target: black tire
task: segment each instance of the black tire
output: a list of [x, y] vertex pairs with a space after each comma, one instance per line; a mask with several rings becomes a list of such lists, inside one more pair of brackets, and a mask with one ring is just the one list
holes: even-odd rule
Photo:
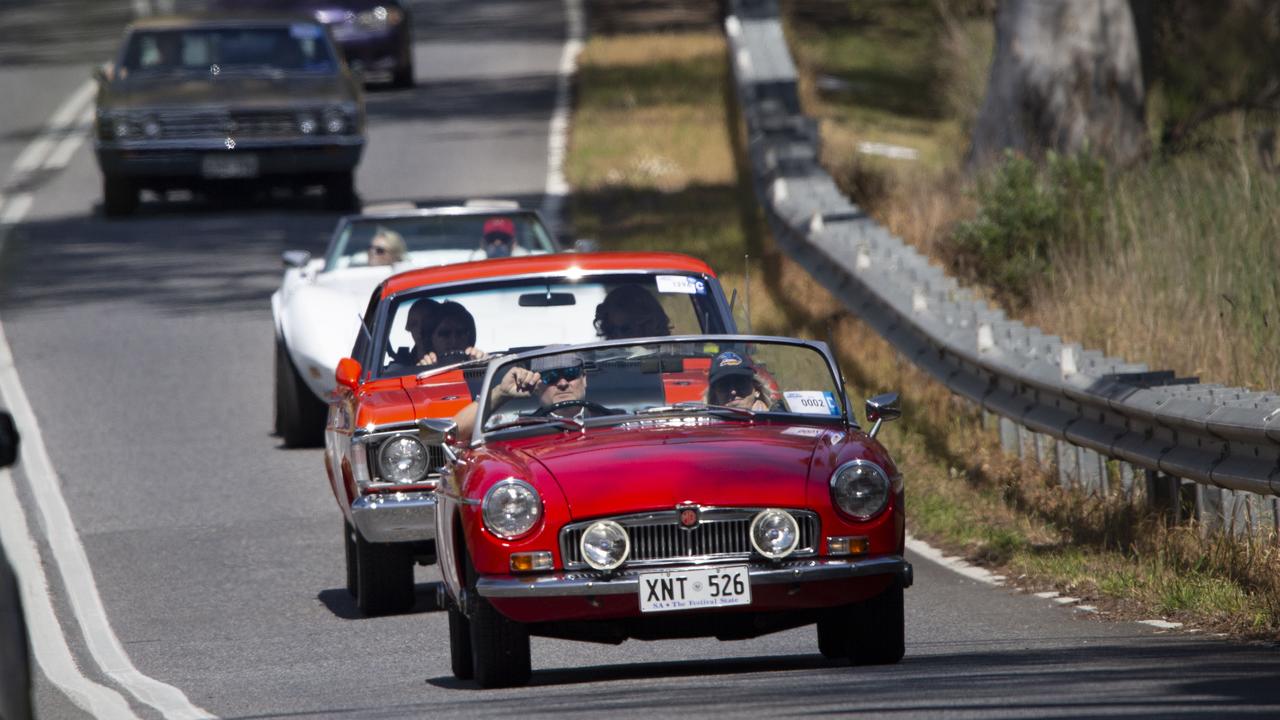
[[457, 609], [451, 605], [448, 610], [451, 667], [454, 677], [461, 680], [469, 680], [474, 677], [473, 660], [470, 635], [471, 631], [468, 619]]
[[467, 585], [471, 610], [468, 620], [469, 630], [469, 648], [472, 659], [472, 676], [481, 688], [513, 687], [526, 684], [531, 677], [531, 654], [529, 634], [524, 626], [505, 617], [474, 590], [476, 574], [468, 556], [466, 564]]
[[328, 414], [328, 406], [313, 394], [301, 377], [282, 343], [278, 342], [275, 385], [276, 403], [276, 429], [286, 447], [316, 447], [322, 445]]
[[359, 209], [359, 203], [355, 189], [354, 170], [332, 174], [325, 184], [325, 205], [328, 209], [342, 212], [355, 211]]
[[839, 614], [833, 613], [827, 617], [823, 617], [817, 624], [817, 634], [819, 651], [826, 659], [842, 659], [848, 657], [848, 648], [849, 628], [843, 612]]
[[355, 535], [356, 573], [356, 605], [365, 616], [375, 616], [407, 612], [415, 605], [415, 593], [413, 571], [413, 558], [405, 549], [394, 544], [369, 543], [357, 531]]
[[122, 217], [127, 216], [135, 212], [139, 203], [139, 190], [133, 182], [123, 177], [103, 175], [103, 212], [106, 217]]
[[415, 83], [414, 68], [411, 62], [408, 64], [397, 66], [393, 72], [391, 84], [394, 88], [399, 88], [401, 89], [414, 87]]
[[905, 621], [903, 588], [896, 582], [892, 587], [875, 597], [861, 603], [848, 615], [851, 619], [847, 645], [850, 661], [855, 665], [877, 665], [898, 663], [905, 654]]
[[356, 533], [350, 523], [344, 520], [344, 528], [343, 532], [344, 540], [346, 587], [353, 600], [357, 598], [358, 588], [358, 566], [356, 540]]

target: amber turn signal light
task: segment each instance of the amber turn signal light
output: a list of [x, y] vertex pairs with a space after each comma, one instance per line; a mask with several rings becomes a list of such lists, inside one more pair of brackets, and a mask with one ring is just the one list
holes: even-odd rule
[[510, 568], [512, 572], [528, 572], [551, 569], [553, 566], [552, 555], [550, 551], [516, 552], [510, 555]]
[[827, 554], [833, 556], [865, 555], [869, 550], [869, 539], [865, 536], [847, 536], [843, 537], [827, 537]]

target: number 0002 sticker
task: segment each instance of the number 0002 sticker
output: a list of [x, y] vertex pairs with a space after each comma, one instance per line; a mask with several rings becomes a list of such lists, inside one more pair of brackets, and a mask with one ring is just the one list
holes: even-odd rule
[[687, 276], [660, 275], [655, 278], [658, 291], [664, 293], [699, 294], [706, 294], [706, 283], [699, 279]]
[[784, 391], [783, 396], [787, 407], [790, 412], [800, 414], [839, 416], [839, 407], [833, 392], [826, 391]]

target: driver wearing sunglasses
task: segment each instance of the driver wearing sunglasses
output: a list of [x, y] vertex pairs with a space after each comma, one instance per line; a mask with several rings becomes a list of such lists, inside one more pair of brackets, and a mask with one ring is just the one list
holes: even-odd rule
[[707, 403], [715, 405], [723, 405], [756, 411], [766, 411], [770, 409], [772, 393], [761, 383], [749, 357], [730, 351], [724, 351], [715, 356], [712, 362], [708, 380]]
[[403, 260], [407, 252], [407, 246], [402, 236], [394, 230], [383, 226], [378, 226], [370, 242], [368, 254], [368, 266], [387, 266]]
[[[489, 394], [489, 409], [493, 411], [515, 398], [537, 397], [539, 404], [536, 414], [553, 414], [565, 417], [582, 418], [587, 412], [586, 392], [587, 380], [582, 357], [575, 352], [534, 358], [528, 368], [517, 366], [511, 367]], [[459, 437], [468, 438], [473, 431], [479, 407], [477, 402], [473, 402], [454, 416]]]

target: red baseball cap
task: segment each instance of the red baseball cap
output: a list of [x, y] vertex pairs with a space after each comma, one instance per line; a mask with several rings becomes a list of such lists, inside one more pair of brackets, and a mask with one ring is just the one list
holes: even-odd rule
[[487, 237], [491, 233], [503, 233], [511, 237], [515, 236], [515, 230], [513, 221], [509, 218], [501, 217], [488, 219], [484, 224], [482, 234]]

